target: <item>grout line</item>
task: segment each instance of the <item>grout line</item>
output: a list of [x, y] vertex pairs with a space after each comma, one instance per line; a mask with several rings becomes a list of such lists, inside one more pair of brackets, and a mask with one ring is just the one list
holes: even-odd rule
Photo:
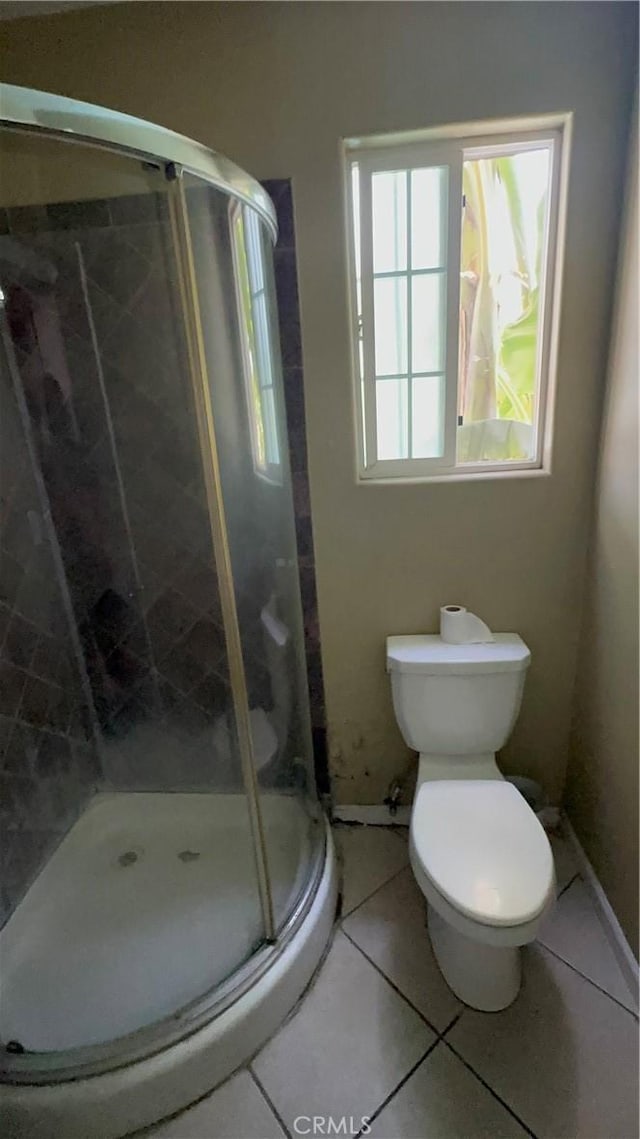
[[532, 1139], [537, 1139], [535, 1134], [524, 1121], [509, 1105], [487, 1082], [448, 1041], [443, 1039], [442, 1042], [468, 1070], [520, 1125]]
[[536, 943], [546, 951], [564, 964], [597, 990], [619, 1006], [623, 1010], [633, 1017], [634, 1020], [638, 1021], [638, 1013], [623, 1003], [620, 999], [616, 997], [566, 959], [559, 953], [547, 945], [544, 941], [541, 940]]
[[449, 1024], [439, 1034], [440, 1039], [443, 1039], [445, 1035], [449, 1032], [460, 1019], [465, 1011], [465, 1008], [462, 1008], [453, 1018]]
[[[419, 1009], [384, 972], [377, 964], [358, 944], [347, 932], [346, 930], [342, 929], [343, 934], [396, 993], [421, 1019], [432, 1032], [439, 1038], [441, 1034], [438, 1030]], [[447, 1031], [450, 1026], [443, 1031]]]
[[[439, 1043], [439, 1039], [436, 1039], [429, 1047], [426, 1051], [399, 1082], [376, 1109], [371, 1116], [367, 1117], [367, 1127], [379, 1116], [384, 1109], [417, 1070]], [[362, 1136], [369, 1133], [361, 1129], [355, 1138], [358, 1139]]]
[[250, 1076], [253, 1080], [282, 1129], [287, 1139], [291, 1139], [291, 1134], [283, 1119], [273, 1103], [265, 1088], [253, 1069], [251, 1062], [247, 1067]]
[[319, 961], [311, 977], [293, 1007], [284, 1018], [274, 1029], [267, 1039], [263, 1041], [247, 1060], [241, 1065], [239, 1070], [249, 1069], [256, 1082], [261, 1083], [253, 1068], [254, 1063], [261, 1053], [278, 1035], [285, 1026], [297, 1016], [307, 998], [311, 994], [321, 975], [328, 957], [334, 945], [336, 932], [338, 932], [338, 925], [334, 922], [327, 944]]
[[343, 912], [340, 916], [340, 922], [351, 916], [363, 905], [368, 901], [380, 890], [385, 887], [402, 873], [410, 866], [407, 860], [407, 864], [394, 873], [385, 881], [377, 886], [364, 898], [355, 906], [346, 913]]
[[569, 888], [573, 885], [576, 879], [581, 879], [580, 871], [576, 871], [576, 872], [573, 876], [565, 885], [559, 892], [556, 897], [556, 902], [562, 897]]

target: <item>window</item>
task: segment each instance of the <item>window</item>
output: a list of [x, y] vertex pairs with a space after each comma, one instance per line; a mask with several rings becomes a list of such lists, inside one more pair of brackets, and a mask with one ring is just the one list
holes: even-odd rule
[[419, 139], [400, 137], [346, 143], [350, 233], [350, 264], [353, 348], [358, 397], [359, 472], [361, 478], [427, 478], [537, 469], [548, 465], [554, 342], [556, 337], [563, 202], [566, 196], [568, 115], [533, 123], [507, 124], [489, 134], [486, 123], [460, 129], [452, 138], [437, 130]]
[[282, 475], [272, 352], [271, 317], [268, 285], [265, 274], [265, 261], [261, 221], [254, 210], [234, 203], [231, 212], [231, 228], [237, 298], [254, 471], [272, 483], [282, 483]]

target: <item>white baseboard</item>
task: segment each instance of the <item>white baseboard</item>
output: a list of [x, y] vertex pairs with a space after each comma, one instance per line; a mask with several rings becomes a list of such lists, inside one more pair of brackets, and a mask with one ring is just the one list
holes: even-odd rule
[[379, 826], [386, 826], [395, 825], [408, 827], [410, 823], [411, 806], [399, 806], [394, 815], [386, 805], [353, 805], [333, 806], [333, 820], [338, 821]]
[[563, 814], [563, 826], [573, 846], [585, 883], [590, 891], [606, 932], [626, 980], [637, 1001], [639, 988], [639, 966], [615, 913], [597, 876], [567, 816]]

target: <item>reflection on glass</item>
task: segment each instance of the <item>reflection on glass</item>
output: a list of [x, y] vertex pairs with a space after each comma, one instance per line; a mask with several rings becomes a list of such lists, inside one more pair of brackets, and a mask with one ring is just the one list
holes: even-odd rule
[[373, 255], [374, 274], [407, 269], [407, 171], [373, 173], [372, 178]]
[[412, 372], [417, 373], [442, 371], [444, 364], [445, 329], [444, 324], [444, 296], [445, 274], [436, 273], [412, 276]]
[[392, 460], [408, 457], [408, 381], [406, 377], [378, 380], [376, 384], [377, 451], [379, 459]]
[[407, 369], [407, 281], [405, 277], [375, 278], [374, 285], [375, 357], [376, 376], [404, 374]]
[[262, 260], [261, 239], [258, 216], [251, 209], [234, 202], [230, 208], [234, 265], [236, 272], [236, 293], [238, 305], [252, 452], [256, 471], [276, 482], [281, 481], [281, 461], [274, 395], [274, 376], [270, 342], [268, 301]]
[[[197, 178], [185, 178], [196, 282], [201, 304], [213, 296], [221, 301], [202, 308], [202, 332], [215, 424], [221, 484], [249, 709], [250, 727], [276, 924], [279, 928], [291, 912], [320, 849], [321, 835], [314, 781], [291, 477], [286, 452], [280, 453], [278, 442], [286, 437], [284, 397], [276, 315], [271, 236], [264, 225], [245, 207], [230, 213], [221, 195]], [[241, 279], [235, 294], [229, 287], [233, 272]]]
[[411, 171], [411, 261], [413, 270], [440, 268], [444, 266], [444, 256], [445, 242], [443, 229], [446, 217], [447, 168], [443, 167], [424, 168]]

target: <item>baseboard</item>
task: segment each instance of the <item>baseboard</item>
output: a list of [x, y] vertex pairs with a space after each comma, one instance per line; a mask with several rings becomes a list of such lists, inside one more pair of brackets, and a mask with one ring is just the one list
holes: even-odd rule
[[637, 1001], [639, 988], [639, 966], [615, 913], [595, 872], [566, 814], [563, 817], [563, 825], [567, 835], [573, 846], [585, 883], [590, 891], [608, 937], [622, 971]]
[[[364, 805], [352, 804], [348, 805], [333, 806], [331, 816], [334, 821], [367, 825], [384, 826], [396, 825], [409, 827], [410, 823], [411, 806], [398, 806], [394, 815], [386, 805]], [[544, 828], [553, 830], [559, 824], [559, 812], [557, 808], [547, 808], [537, 813]], [[548, 818], [544, 812], [549, 812]]]
[[399, 806], [394, 815], [386, 805], [362, 805], [361, 804], [333, 806], [333, 821], [380, 826], [400, 825], [409, 827], [411, 810], [411, 806]]

